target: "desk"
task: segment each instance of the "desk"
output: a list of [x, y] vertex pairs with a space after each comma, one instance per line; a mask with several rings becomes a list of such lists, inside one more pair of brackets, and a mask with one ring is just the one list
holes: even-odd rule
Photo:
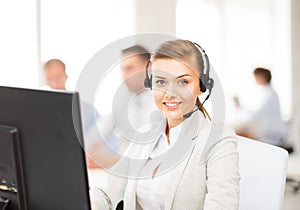
[[289, 156], [288, 163], [288, 168], [287, 173], [288, 177], [292, 177], [298, 180], [299, 182], [300, 180], [300, 154], [292, 154]]
[[106, 178], [106, 177], [108, 174], [109, 173], [102, 169], [88, 169], [88, 174], [89, 186], [91, 187], [98, 186], [102, 186], [107, 185], [106, 180], [105, 182]]
[[300, 188], [300, 154], [291, 154], [289, 157], [288, 161], [287, 178], [287, 183], [290, 183], [290, 185], [294, 190], [295, 194]]

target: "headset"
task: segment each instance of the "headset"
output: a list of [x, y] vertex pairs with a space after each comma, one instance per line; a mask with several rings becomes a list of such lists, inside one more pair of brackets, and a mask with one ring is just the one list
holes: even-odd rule
[[[210, 70], [210, 63], [207, 54], [206, 54], [204, 49], [198, 44], [197, 43], [193, 43], [197, 48], [201, 54], [204, 61], [204, 68], [202, 73], [200, 77], [200, 91], [204, 93], [207, 90], [209, 90], [209, 94], [207, 96], [205, 100], [202, 104], [208, 99], [211, 93], [212, 89], [214, 85], [214, 80], [209, 76]], [[149, 77], [149, 71], [148, 69], [151, 62], [151, 60], [149, 60], [146, 66], [146, 76], [144, 82], [144, 84], [145, 88], [149, 88], [152, 89], [152, 73]]]

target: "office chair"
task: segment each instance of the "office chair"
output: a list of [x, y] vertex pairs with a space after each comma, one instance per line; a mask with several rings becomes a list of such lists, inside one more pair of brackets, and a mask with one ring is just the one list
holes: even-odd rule
[[238, 143], [239, 163], [241, 180], [240, 181], [240, 205], [239, 210], [279, 210], [281, 209], [285, 186], [288, 155], [287, 151], [281, 148], [268, 144], [267, 144], [243, 137], [239, 136], [237, 137]]
[[292, 187], [295, 193], [299, 192], [300, 186], [300, 110], [298, 110], [298, 111], [294, 117], [294, 119], [292, 120], [289, 132], [289, 140], [292, 144], [294, 151], [289, 157], [288, 161], [287, 180], [287, 185]]
[[286, 181], [288, 186], [292, 187], [292, 188], [295, 194], [296, 193], [299, 191], [300, 187], [300, 154], [291, 154], [288, 160], [288, 164], [287, 177]]

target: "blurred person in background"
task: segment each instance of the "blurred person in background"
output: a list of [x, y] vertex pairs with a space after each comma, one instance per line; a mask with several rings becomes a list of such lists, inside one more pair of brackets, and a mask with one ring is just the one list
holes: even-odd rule
[[44, 70], [46, 78], [47, 83], [50, 87], [51, 89], [60, 90], [66, 90], [66, 82], [68, 77], [66, 73], [65, 66], [64, 62], [58, 59], [51, 59], [47, 61], [44, 66]]
[[[90, 104], [84, 101], [81, 101], [81, 112], [82, 116], [83, 131], [85, 146], [87, 157], [87, 164], [89, 168], [100, 167], [94, 165], [94, 162], [90, 159], [92, 158], [88, 151], [93, 155], [93, 146], [97, 141], [99, 154], [97, 153], [99, 159], [101, 159], [101, 167], [105, 168], [109, 167], [115, 163], [119, 159], [118, 155], [114, 154], [104, 142], [98, 131], [98, 127], [105, 127], [105, 122], [100, 116], [95, 108]], [[66, 84], [68, 76], [66, 72], [66, 66], [64, 62], [59, 59], [50, 59], [45, 63], [44, 67], [44, 71], [46, 78], [47, 83], [51, 89], [56, 90], [63, 91], [67, 90], [66, 88]]]
[[[122, 83], [115, 94], [113, 100], [111, 113], [105, 119], [105, 128], [100, 131], [106, 133], [114, 144], [114, 151], [120, 155], [125, 151], [130, 142], [128, 142], [126, 134], [132, 130], [137, 130], [143, 127], [150, 126], [150, 116], [153, 110], [157, 110], [153, 102], [151, 92], [144, 87], [145, 70], [152, 54], [144, 47], [140, 45], [134, 45], [120, 51], [122, 59], [120, 65], [120, 70], [122, 77]], [[97, 165], [101, 165], [101, 157], [100, 152], [98, 148], [102, 147], [96, 144], [88, 151], [92, 157], [93, 167], [97, 167]]]
[[253, 74], [256, 82], [258, 86], [255, 96], [256, 97], [252, 99], [255, 101], [254, 106], [250, 108], [246, 108], [241, 104], [239, 102], [238, 98], [234, 99], [237, 110], [236, 114], [243, 116], [240, 124], [236, 130], [237, 134], [248, 137], [268, 143], [277, 146], [286, 147], [286, 140], [287, 136], [285, 124], [281, 116], [281, 112], [279, 99], [277, 94], [272, 87], [271, 82], [272, 76], [270, 70], [260, 67], [253, 70]]
[[[125, 85], [122, 89], [122, 93], [123, 97], [119, 98], [116, 98], [116, 104], [118, 100], [121, 103], [126, 100], [127, 106], [119, 107], [116, 111], [115, 115], [120, 114], [120, 116], [125, 112], [128, 116], [128, 120], [134, 129], [138, 129], [146, 125], [149, 121], [150, 115], [154, 109], [156, 109], [152, 99], [151, 91], [150, 91], [144, 87], [145, 70], [147, 65], [150, 60], [151, 54], [146, 48], [140, 45], [135, 45], [128, 48], [122, 50], [122, 61], [120, 65], [121, 74]], [[118, 123], [121, 123], [124, 118], [120, 118], [121, 121]], [[123, 108], [127, 108], [128, 105], [128, 109], [126, 110]]]

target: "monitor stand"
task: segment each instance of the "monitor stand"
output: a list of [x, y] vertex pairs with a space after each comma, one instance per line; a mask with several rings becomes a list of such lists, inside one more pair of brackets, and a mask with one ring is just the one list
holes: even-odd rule
[[0, 197], [0, 210], [7, 210], [7, 207], [9, 203], [9, 199]]
[[19, 142], [18, 132], [17, 128], [12, 126], [0, 125], [0, 148], [5, 148], [0, 154], [0, 210], [20, 210], [27, 209], [26, 204], [26, 198], [24, 178], [20, 141]]

